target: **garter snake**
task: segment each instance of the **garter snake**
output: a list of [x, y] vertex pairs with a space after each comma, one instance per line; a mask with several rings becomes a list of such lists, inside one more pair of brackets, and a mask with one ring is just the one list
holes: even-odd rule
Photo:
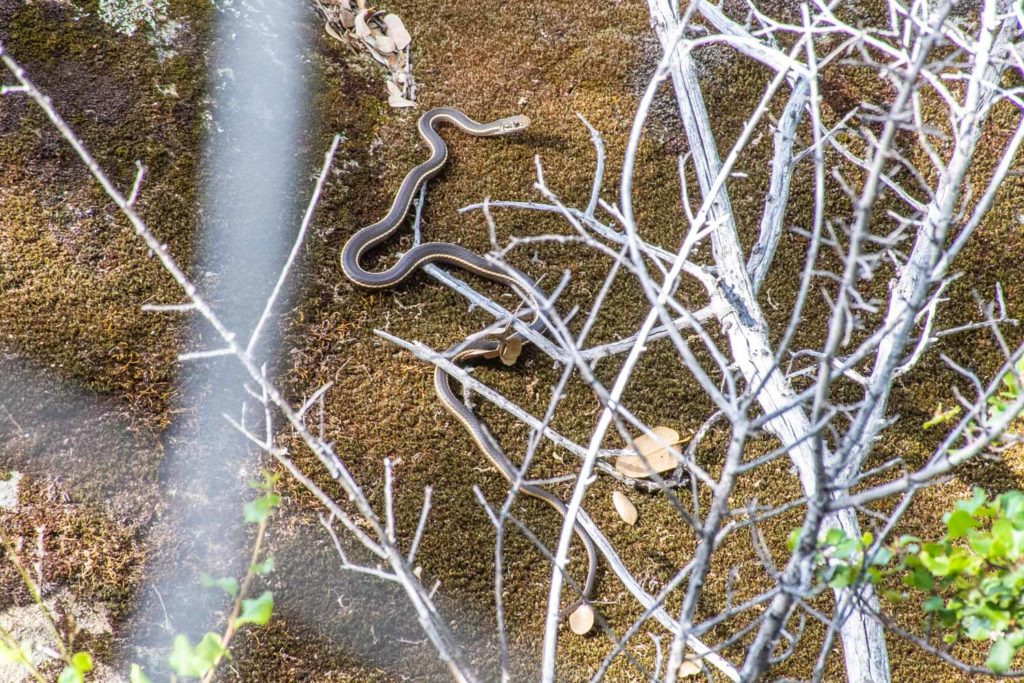
[[[450, 108], [435, 108], [423, 114], [418, 123], [419, 133], [431, 150], [430, 157], [412, 169], [403, 180], [388, 212], [383, 219], [356, 232], [342, 248], [341, 263], [345, 276], [358, 286], [369, 289], [385, 289], [398, 285], [419, 268], [430, 263], [440, 263], [463, 269], [490, 280], [509, 286], [526, 297], [537, 311], [539, 290], [533, 279], [518, 270], [500, 266], [456, 244], [439, 242], [420, 244], [409, 250], [391, 268], [375, 272], [364, 269], [360, 262], [367, 251], [388, 239], [404, 221], [415, 195], [424, 182], [439, 172], [447, 160], [447, 146], [435, 128], [439, 123], [449, 123], [474, 136], [499, 136], [517, 132], [529, 126], [529, 118], [521, 115], [499, 119], [488, 123], [476, 122], [458, 110]], [[482, 423], [468, 406], [460, 400], [452, 388], [450, 375], [438, 366], [434, 378], [435, 390], [443, 405], [467, 430], [481, 451], [510, 483], [516, 480], [519, 472]], [[509, 333], [500, 338], [478, 334], [452, 347], [447, 354], [456, 365], [473, 360], [497, 358], [511, 341], [519, 345], [525, 340], [517, 333]], [[584, 545], [588, 556], [588, 569], [579, 600], [562, 611], [563, 617], [590, 600], [596, 577], [597, 557], [594, 542], [584, 528], [577, 521], [573, 529]], [[533, 484], [521, 483], [520, 491], [548, 503], [565, 517], [566, 504], [553, 493]], [[531, 326], [539, 332], [544, 325], [536, 314]]]

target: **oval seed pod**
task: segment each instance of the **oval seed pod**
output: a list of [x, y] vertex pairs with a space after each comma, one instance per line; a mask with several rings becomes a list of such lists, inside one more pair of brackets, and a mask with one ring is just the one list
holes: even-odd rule
[[574, 611], [569, 617], [570, 628], [578, 635], [584, 635], [590, 631], [593, 627], [595, 619], [595, 614], [593, 608], [588, 604], [583, 604]]
[[613, 504], [617, 512], [624, 522], [632, 526], [635, 525], [638, 518], [638, 512], [636, 508], [629, 498], [619, 491], [614, 491], [612, 494]]

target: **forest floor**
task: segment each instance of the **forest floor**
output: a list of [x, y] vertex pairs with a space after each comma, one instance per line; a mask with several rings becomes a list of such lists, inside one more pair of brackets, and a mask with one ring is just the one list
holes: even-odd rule
[[[336, 131], [345, 136], [300, 265], [293, 304], [282, 322], [281, 383], [296, 401], [330, 380], [325, 426], [336, 448], [374, 502], [383, 500], [382, 458], [397, 458], [399, 533], [412, 534], [424, 485], [434, 487], [434, 508], [419, 556], [425, 576], [440, 581], [439, 602], [476, 665], [494, 673], [493, 530], [471, 489], [477, 485], [492, 502], [502, 499], [506, 485], [435, 399], [429, 367], [373, 335], [376, 328], [443, 349], [489, 322], [455, 295], [422, 275], [389, 293], [368, 295], [349, 286], [338, 267], [338, 251], [354, 230], [383, 216], [403, 175], [426, 154], [414, 127], [419, 113], [433, 106], [454, 106], [483, 120], [525, 112], [534, 122], [524, 134], [493, 141], [449, 135], [451, 163], [431, 188], [423, 226], [431, 240], [454, 241], [481, 252], [490, 248], [483, 216], [456, 210], [485, 198], [534, 200], [535, 156], [540, 155], [549, 184], [570, 206], [586, 203], [593, 171], [593, 149], [580, 112], [605, 136], [612, 172], [621, 158], [635, 107], [660, 51], [640, 0], [552, 0], [548, 2], [393, 0], [387, 7], [401, 16], [414, 38], [414, 73], [420, 88], [419, 110], [391, 110], [378, 66], [324, 35], [318, 15], [309, 11], [311, 123], [296, 154], [314, 168]], [[205, 571], [202, 555], [181, 534], [175, 498], [163, 487], [170, 426], [189, 412], [177, 402], [175, 357], [189, 335], [182, 319], [142, 312], [141, 303], [178, 301], [174, 286], [37, 109], [18, 97], [0, 99], [0, 471], [22, 472], [17, 508], [0, 513], [0, 526], [33, 548], [42, 528], [45, 580], [51, 592], [95, 609], [88, 616], [107, 625], [80, 639], [107, 664], [160, 659], [131, 647], [138, 630], [158, 632], [183, 608], [145, 588], [152, 577], [179, 567]], [[130, 186], [138, 159], [150, 170], [139, 212], [180, 263], [189, 263], [198, 241], [207, 52], [214, 12], [204, 0], [171, 3], [182, 24], [174, 56], [161, 60], [142, 32], [129, 39], [102, 23], [84, 0], [0, 0], [0, 37], [122, 187]], [[310, 495], [286, 481], [284, 512], [270, 528], [276, 615], [268, 628], [242, 633], [220, 680], [343, 681], [449, 680], [397, 590], [340, 571]], [[1019, 174], [1003, 186], [996, 208], [957, 265], [964, 274], [950, 289], [943, 319], [951, 325], [976, 316], [973, 291], [989, 297], [1001, 281], [1012, 315], [1024, 315], [1024, 234], [1019, 213], [1024, 185]], [[664, 499], [631, 494], [642, 519], [635, 528], [622, 525], [611, 504], [615, 483], [602, 477], [593, 487], [585, 506], [647, 588], [654, 591], [688, 560], [697, 539]], [[642, 143], [636, 187], [637, 219], [646, 239], [672, 248], [683, 234], [676, 161], [687, 147], [666, 89]], [[506, 613], [517, 681], [538, 663], [550, 569], [524, 538], [511, 533], [506, 546]], [[702, 424], [713, 407], [666, 346], [654, 345], [641, 365], [625, 400], [643, 420], [685, 432]], [[902, 417], [876, 448], [879, 461], [899, 455], [912, 467], [928, 457], [940, 436], [920, 428], [958, 381], [935, 355], [895, 389], [891, 412]], [[702, 82], [721, 150], [731, 145], [768, 76], [755, 66], [716, 48], [701, 57]], [[1024, 460], [1014, 455], [965, 467], [946, 483], [920, 493], [899, 532], [935, 537], [953, 500], [981, 485], [993, 493], [1022, 486]], [[566, 268], [574, 272], [562, 304], [586, 303], [601, 284], [606, 263], [575, 248], [549, 246], [511, 256], [525, 270], [554, 282]], [[766, 189], [771, 140], [766, 128], [729, 187], [745, 247], [753, 243]], [[740, 599], [764, 587], [763, 570], [744, 538], [727, 543], [707, 584], [702, 609], [711, 614], [724, 604], [729, 569], [735, 570]], [[534, 411], [542, 411], [557, 373], [536, 354], [526, 353], [514, 370], [484, 369], [479, 376]], [[805, 244], [798, 235], [787, 233], [764, 291], [772, 330], [784, 329]], [[965, 681], [963, 675], [893, 636], [888, 643], [895, 681]], [[566, 629], [560, 638], [559, 681], [585, 680], [610, 649], [603, 636], [578, 637]], [[640, 293], [623, 281], [591, 339], [599, 344], [633, 331], [640, 311]], [[780, 463], [741, 483], [736, 501], [782, 502], [799, 491], [795, 473]], [[941, 352], [989, 377], [1000, 363], [992, 337], [980, 332], [942, 343]], [[599, 408], [584, 386], [572, 387], [554, 424], [562, 432], [585, 441]], [[597, 595], [602, 616], [621, 630], [640, 614], [611, 574], [603, 571]], [[562, 230], [553, 217], [496, 211], [499, 238]], [[480, 412], [511, 455], [523, 452], [526, 430], [487, 405]], [[547, 506], [525, 500], [517, 511], [544, 542], [555, 540], [561, 521]], [[828, 93], [836, 117], [875, 86], [852, 77]], [[0, 610], [29, 602], [12, 566], [0, 565]], [[783, 515], [762, 527], [777, 561], [798, 517]], [[564, 475], [574, 464], [563, 453], [543, 449], [536, 476]], [[788, 224], [809, 223], [812, 193], [797, 180]], [[779, 676], [806, 677], [818, 651], [811, 646], [776, 669]], [[820, 301], [809, 308], [800, 344], [820, 337], [828, 308]], [[728, 438], [724, 432], [708, 438], [697, 457], [712, 471]], [[638, 671], [621, 658], [607, 680], [642, 680]], [[655, 646], [642, 636], [629, 652], [650, 667]], [[916, 607], [886, 605], [907, 626], [917, 624]], [[330, 491], [336, 491], [311, 456], [297, 458]], [[1000, 109], [990, 150], [1013, 121]], [[213, 596], [207, 601], [213, 629], [225, 606]], [[841, 656], [836, 655], [825, 679], [842, 680]], [[615, 198], [618, 178], [608, 174], [604, 196]], [[614, 376], [613, 360], [597, 366], [601, 378]], [[804, 637], [818, 643], [822, 630], [810, 624]], [[700, 306], [699, 289], [680, 294]], [[169, 614], [154, 620], [156, 598]]]

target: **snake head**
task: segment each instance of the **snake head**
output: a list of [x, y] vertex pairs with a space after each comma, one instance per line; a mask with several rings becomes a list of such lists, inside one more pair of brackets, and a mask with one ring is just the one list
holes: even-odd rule
[[531, 121], [529, 117], [525, 115], [516, 115], [500, 119], [496, 121], [497, 129], [496, 135], [503, 135], [516, 132], [529, 126]]

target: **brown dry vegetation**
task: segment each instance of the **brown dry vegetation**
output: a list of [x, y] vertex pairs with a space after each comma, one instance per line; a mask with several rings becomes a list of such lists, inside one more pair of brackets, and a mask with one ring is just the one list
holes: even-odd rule
[[[174, 418], [174, 354], [183, 336], [179, 320], [139, 312], [141, 302], [177, 300], [172, 286], [35, 109], [12, 97], [0, 101], [0, 296], [0, 387], [22, 387], [21, 400], [2, 398], [18, 425], [0, 413], [0, 466], [24, 470], [37, 483], [28, 487], [18, 519], [4, 519], [5, 529], [27, 534], [40, 523], [52, 532], [50, 579], [66, 582], [82, 596], [111, 603], [118, 618], [127, 614], [139, 580], [178, 561], [176, 541], [152, 530], [152, 517], [168, 505], [158, 484], [162, 432]], [[497, 502], [506, 486], [434, 400], [429, 368], [372, 335], [375, 327], [443, 349], [487, 322], [453, 294], [421, 276], [392, 292], [369, 295], [349, 287], [337, 266], [337, 251], [356, 228], [379, 218], [405, 172], [425, 154], [414, 128], [417, 113], [390, 110], [376, 65], [323, 36], [310, 13], [316, 123], [300, 153], [312, 159], [338, 130], [346, 136], [298, 277], [303, 287], [287, 322], [281, 379], [295, 398], [333, 380], [326, 419], [329, 436], [374, 500], [382, 499], [381, 459], [398, 457], [399, 531], [412, 533], [423, 486], [435, 486], [434, 508], [420, 557], [427, 578], [441, 580], [440, 603], [480, 667], [493, 673], [493, 532], [472, 494], [474, 484]], [[483, 198], [531, 199], [535, 155], [541, 155], [549, 184], [570, 204], [586, 201], [593, 157], [588, 134], [574, 114], [583, 113], [606, 137], [612, 168], [621, 156], [634, 106], [657, 53], [643, 3], [582, 0], [531, 3], [394, 1], [388, 4], [413, 32], [421, 106], [453, 105], [483, 120], [522, 111], [534, 120], [530, 130], [514, 139], [481, 140], [449, 135], [452, 162], [431, 188], [425, 223], [426, 237], [488, 249], [483, 217], [455, 210]], [[68, 3], [0, 1], [0, 35], [123, 187], [130, 183], [137, 158], [150, 167], [141, 213], [184, 264], [195, 245], [205, 45], [211, 13], [202, 0], [173, 4], [190, 25], [177, 57], [160, 64], [143, 38], [123, 39], [90, 17], [75, 22]], [[271, 530], [279, 615], [270, 627], [242, 638], [224, 680], [446, 680], [430, 649], [420, 634], [398, 594], [374, 582], [339, 573], [307, 494], [286, 483], [287, 513]], [[943, 321], [953, 325], [974, 315], [972, 290], [988, 294], [999, 279], [1014, 314], [1024, 297], [1019, 216], [1024, 182], [1005, 185], [998, 206], [959, 264], [966, 274], [952, 288]], [[619, 523], [611, 504], [612, 483], [602, 480], [594, 487], [586, 507], [649, 589], [655, 589], [687, 560], [696, 539], [663, 500], [633, 495], [642, 519], [635, 529]], [[686, 150], [667, 95], [661, 99], [642, 150], [636, 191], [639, 223], [647, 238], [671, 247], [681, 235], [675, 157]], [[626, 399], [642, 419], [684, 430], [698, 426], [711, 408], [666, 345], [648, 354]], [[507, 622], [520, 674], [536, 664], [549, 569], [523, 538], [512, 533], [506, 548]], [[892, 410], [903, 418], [878, 446], [878, 460], [899, 455], [914, 467], [926, 458], [938, 437], [919, 428], [956, 379], [933, 357], [896, 392]], [[723, 152], [738, 132], [766, 74], [726, 52], [711, 51], [703, 59], [705, 93]], [[1024, 463], [1011, 458], [968, 466], [954, 480], [921, 494], [900, 531], [933, 536], [951, 500], [978, 485], [997, 491], [1021, 485]], [[573, 249], [548, 248], [512, 256], [515, 263], [551, 283], [567, 268], [575, 273], [563, 305], [587, 302], [599, 286], [604, 264]], [[729, 184], [745, 245], [752, 243], [764, 193], [772, 140], [763, 135], [739, 168], [751, 176]], [[555, 372], [538, 354], [527, 353], [513, 370], [485, 369], [480, 376], [534, 410], [543, 409]], [[740, 599], [765, 586], [746, 538], [735, 538], [724, 548], [708, 582], [703, 610], [720, 608], [730, 568], [737, 572]], [[773, 330], [784, 327], [804, 242], [787, 234], [764, 293]], [[64, 432], [42, 439], [59, 390], [33, 393], [26, 367], [41, 368], [82, 395], [100, 399], [101, 411], [70, 411]], [[608, 651], [604, 637], [565, 634], [560, 645], [559, 680], [579, 681]], [[955, 681], [960, 675], [893, 637], [890, 642], [895, 681]], [[796, 494], [799, 485], [788, 467], [779, 463], [743, 480], [735, 499], [778, 503]], [[638, 293], [622, 281], [592, 341], [606, 341], [630, 330], [639, 314]], [[941, 350], [984, 375], [998, 366], [991, 339], [980, 333], [947, 342]], [[597, 412], [588, 391], [575, 387], [554, 426], [583, 439]], [[639, 614], [612, 577], [603, 573], [598, 595], [602, 615], [619, 631]], [[55, 454], [69, 441], [109, 455], [84, 476], [61, 470]], [[532, 214], [498, 212], [499, 236], [558, 230], [558, 222]], [[864, 73], [834, 74], [836, 115], [875, 86]], [[522, 453], [526, 431], [486, 405], [480, 409], [510, 454]], [[527, 500], [516, 510], [546, 542], [554, 539], [561, 520], [546, 507]], [[812, 206], [807, 177], [795, 183], [789, 222], [807, 224]], [[796, 517], [782, 516], [763, 526], [778, 561]], [[561, 474], [573, 463], [548, 449], [538, 464], [537, 475]], [[826, 308], [818, 303], [809, 309], [802, 344], [815, 342]], [[779, 669], [779, 675], [804, 676], [813, 664], [814, 647]], [[697, 454], [713, 472], [726, 435], [718, 434]], [[1014, 112], [999, 110], [989, 145], [996, 150]], [[9, 571], [3, 573], [4, 600], [23, 600]], [[642, 637], [630, 651], [648, 665], [654, 648]], [[623, 660], [609, 680], [639, 680]], [[893, 608], [907, 626], [916, 623], [914, 608]], [[118, 447], [111, 435], [133, 434], [132, 448]], [[841, 680], [841, 659], [835, 657], [827, 679]], [[606, 361], [597, 370], [606, 379], [616, 370]], [[617, 178], [607, 178], [607, 197], [614, 197]], [[79, 560], [99, 556], [87, 572]], [[809, 644], [821, 633], [809, 626]], [[178, 96], [160, 94], [172, 84]]]

